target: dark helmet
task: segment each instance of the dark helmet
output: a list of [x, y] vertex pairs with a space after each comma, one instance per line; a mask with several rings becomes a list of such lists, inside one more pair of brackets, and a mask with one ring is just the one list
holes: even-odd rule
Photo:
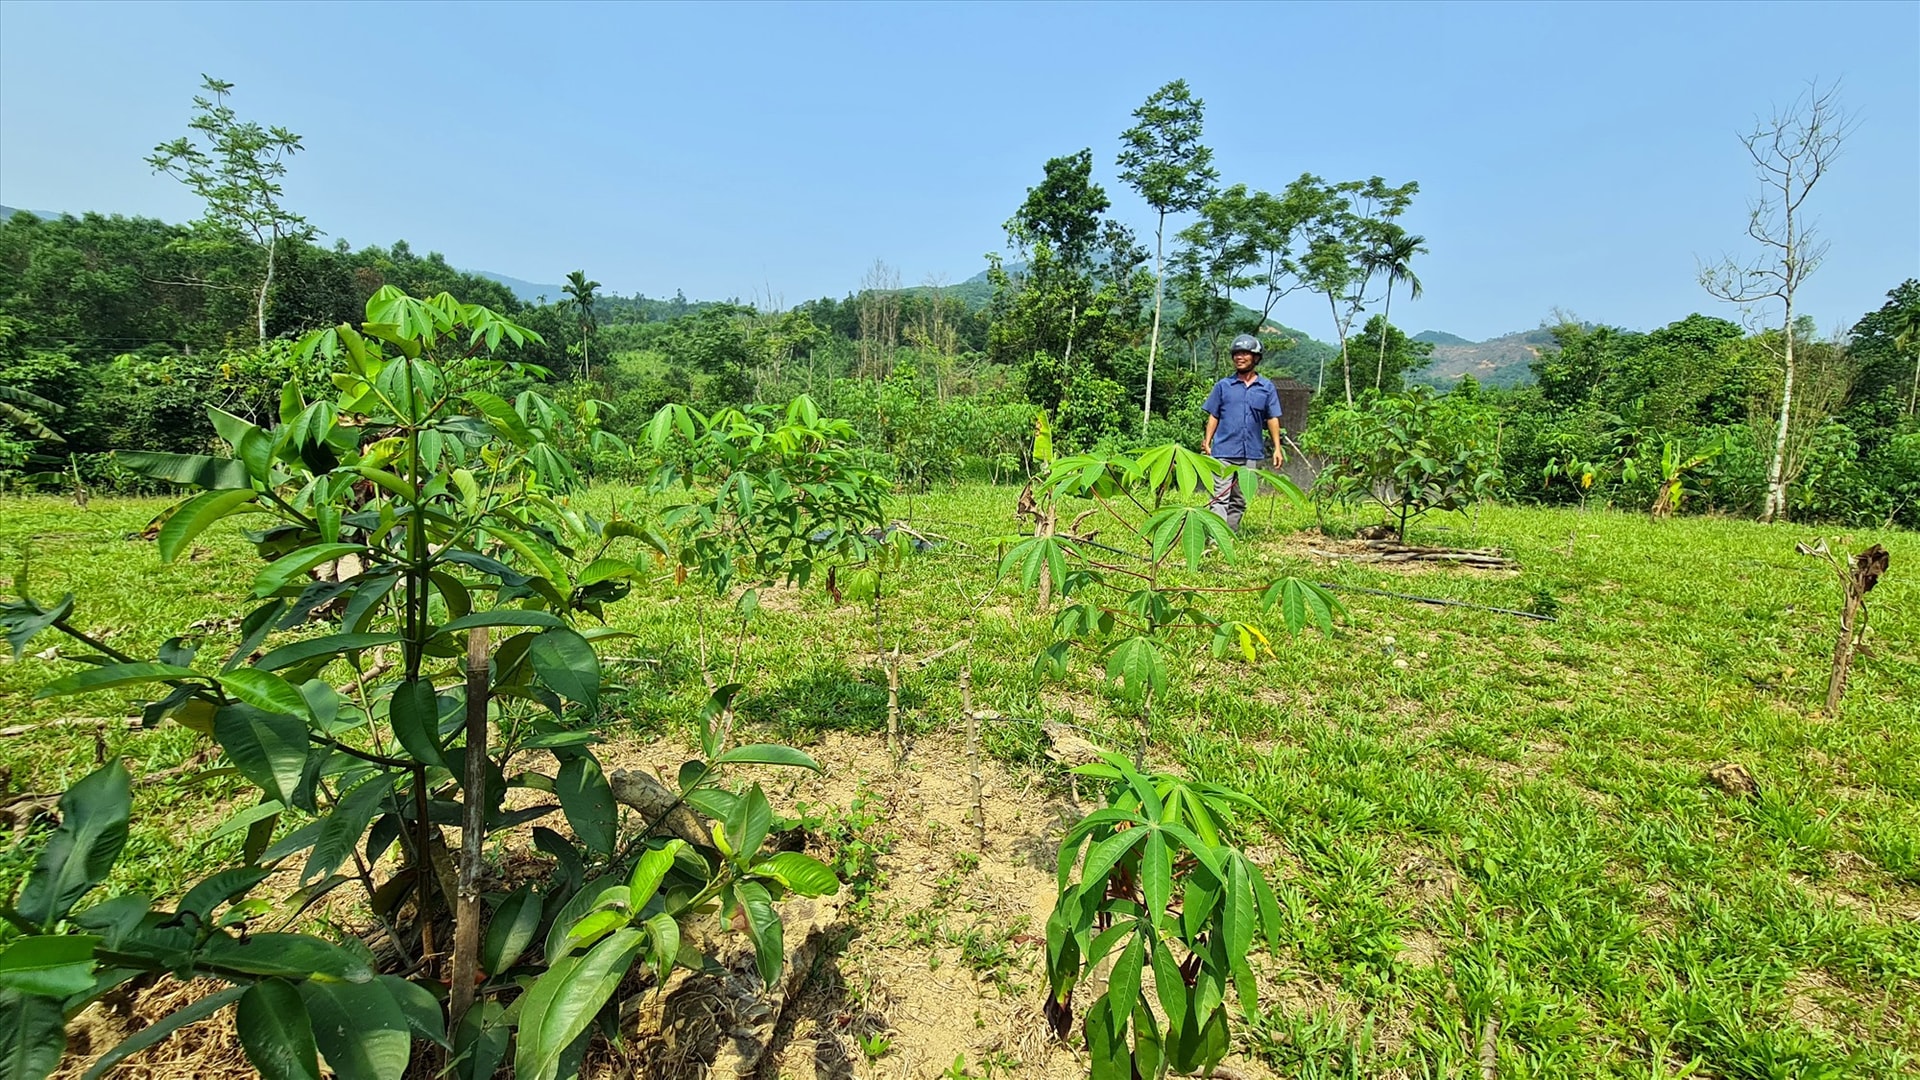
[[1263, 347], [1259, 338], [1251, 334], [1241, 334], [1233, 340], [1229, 349], [1230, 354], [1243, 351], [1250, 352], [1257, 358], [1263, 356]]

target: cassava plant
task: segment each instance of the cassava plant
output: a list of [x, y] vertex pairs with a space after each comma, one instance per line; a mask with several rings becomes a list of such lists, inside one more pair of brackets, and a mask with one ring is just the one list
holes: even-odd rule
[[[244, 836], [238, 864], [206, 877], [168, 911], [130, 894], [81, 905], [107, 879], [127, 837], [131, 778], [113, 761], [73, 786], [20, 894], [0, 910], [0, 1050], [13, 1076], [42, 1077], [61, 1060], [65, 1019], [107, 993], [125, 994], [161, 978], [213, 978], [229, 986], [144, 1029], [95, 1063], [92, 1076], [232, 1001], [247, 1056], [268, 1077], [303, 1077], [396, 1078], [418, 1068], [415, 1039], [437, 1043], [456, 1076], [489, 1077], [511, 1046], [517, 1075], [538, 1080], [574, 1073], [589, 1038], [618, 1013], [615, 990], [640, 962], [661, 980], [672, 965], [694, 961], [680, 927], [696, 914], [740, 915], [768, 980], [782, 963], [777, 896], [833, 892], [834, 876], [808, 855], [762, 853], [772, 811], [758, 784], [736, 794], [719, 783], [732, 765], [819, 766], [793, 748], [759, 745], [723, 750], [708, 717], [701, 758], [681, 767], [676, 789], [641, 777], [616, 791], [594, 755], [603, 675], [593, 643], [611, 632], [577, 625], [627, 594], [640, 573], [625, 547], [666, 551], [657, 533], [627, 521], [596, 522], [565, 503], [576, 473], [546, 425], [553, 411], [535, 394], [510, 405], [496, 389], [539, 372], [498, 355], [536, 336], [484, 307], [382, 289], [368, 301], [365, 322], [312, 334], [301, 348], [336, 361], [335, 399], [308, 401], [290, 387], [271, 429], [213, 409], [212, 418], [232, 457], [124, 453], [125, 466], [160, 481], [201, 489], [157, 523], [159, 555], [171, 562], [217, 521], [246, 514], [261, 559], [237, 645], [216, 665], [175, 636], [151, 656], [130, 655], [74, 624], [74, 596], [43, 606], [24, 593], [0, 609], [15, 654], [40, 632], [59, 631], [83, 645], [82, 669], [47, 686], [46, 696], [150, 685], [161, 694], [142, 711], [148, 726], [174, 721], [207, 735], [257, 797], [211, 837]], [[487, 835], [531, 826], [534, 847], [556, 860], [555, 876], [506, 891], [490, 878], [483, 854]], [[307, 908], [341, 887], [360, 888], [374, 933], [331, 939], [294, 930]], [[255, 896], [280, 869], [296, 870], [293, 893]], [[618, 805], [640, 809], [639, 829], [624, 827]], [[558, 812], [573, 835], [534, 824]], [[457, 853], [442, 832], [462, 828]]]
[[1277, 950], [1282, 926], [1278, 903], [1262, 871], [1228, 837], [1236, 807], [1261, 812], [1251, 798], [1219, 786], [1138, 771], [1119, 755], [1072, 770], [1105, 783], [1105, 806], [1079, 821], [1063, 838], [1058, 858], [1058, 898], [1046, 926], [1048, 993], [1044, 1012], [1056, 1035], [1064, 1038], [1071, 1029], [1074, 991], [1112, 957], [1104, 990], [1087, 1009], [1083, 1026], [1092, 1080], [1144, 1080], [1168, 1074], [1211, 1073], [1227, 1052], [1230, 1035], [1226, 997], [1231, 984], [1248, 1019], [1258, 1017], [1258, 997], [1249, 959], [1256, 939]]
[[[1193, 579], [1213, 546], [1226, 561], [1234, 560], [1235, 538], [1223, 518], [1209, 509], [1168, 500], [1208, 493], [1216, 479], [1233, 472], [1243, 485], [1272, 484], [1288, 498], [1304, 504], [1304, 496], [1290, 481], [1252, 468], [1226, 465], [1172, 443], [1131, 454], [1091, 454], [1058, 459], [1033, 488], [1046, 507], [1038, 534], [1013, 542], [1001, 560], [1000, 574], [1015, 574], [1028, 590], [1044, 579], [1054, 582], [1068, 603], [1053, 621], [1058, 640], [1040, 653], [1035, 667], [1043, 674], [1064, 678], [1076, 647], [1104, 659], [1106, 674], [1139, 709], [1143, 744], [1154, 700], [1167, 690], [1169, 653], [1185, 635], [1203, 636], [1216, 659], [1236, 655], [1250, 663], [1271, 652], [1270, 639], [1260, 625], [1219, 615], [1209, 608], [1209, 598], [1236, 593], [1257, 594], [1266, 611], [1278, 606], [1287, 632], [1298, 633], [1310, 622], [1326, 633], [1344, 608], [1332, 594], [1313, 582], [1290, 576], [1253, 586], [1206, 586]], [[1057, 519], [1055, 504], [1069, 498], [1092, 500], [1093, 506], [1064, 531], [1049, 530], [1043, 523]], [[1111, 526], [1106, 536], [1126, 535], [1127, 548], [1096, 541], [1082, 527], [1093, 517]]]

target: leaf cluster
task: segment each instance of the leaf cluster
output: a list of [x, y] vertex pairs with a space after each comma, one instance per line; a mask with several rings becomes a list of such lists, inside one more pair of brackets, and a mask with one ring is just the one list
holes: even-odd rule
[[1058, 856], [1056, 905], [1046, 924], [1049, 1021], [1061, 1037], [1070, 1029], [1073, 991], [1112, 957], [1104, 992], [1089, 1006], [1082, 1026], [1095, 1080], [1126, 1080], [1175, 1073], [1211, 1072], [1230, 1046], [1226, 993], [1231, 984], [1248, 1019], [1258, 1018], [1258, 998], [1249, 958], [1257, 938], [1277, 950], [1282, 928], [1279, 906], [1262, 870], [1227, 838], [1236, 810], [1265, 813], [1252, 799], [1225, 787], [1137, 771], [1121, 756], [1109, 755], [1073, 771], [1105, 783], [1107, 806], [1083, 818], [1064, 836]]

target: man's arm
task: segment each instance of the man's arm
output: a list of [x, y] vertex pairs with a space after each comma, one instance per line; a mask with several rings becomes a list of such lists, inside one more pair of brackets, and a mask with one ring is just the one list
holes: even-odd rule
[[1268, 417], [1267, 426], [1271, 439], [1273, 449], [1272, 462], [1276, 468], [1283, 466], [1285, 461], [1279, 417]]
[[1208, 413], [1206, 421], [1201, 450], [1203, 454], [1211, 455], [1211, 445], [1219, 422], [1217, 416]]

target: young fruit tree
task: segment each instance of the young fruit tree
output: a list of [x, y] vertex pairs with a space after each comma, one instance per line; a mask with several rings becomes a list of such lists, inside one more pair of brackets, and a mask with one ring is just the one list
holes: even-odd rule
[[[1462, 510], [1497, 490], [1502, 480], [1486, 407], [1456, 395], [1438, 397], [1428, 388], [1417, 387], [1402, 395], [1376, 398], [1356, 406], [1334, 405], [1321, 410], [1302, 443], [1307, 452], [1327, 458], [1314, 487], [1316, 499], [1350, 505], [1372, 501], [1385, 511], [1398, 538], [1405, 543], [1408, 525], [1431, 510]], [[1590, 467], [1582, 470], [1583, 492], [1592, 486], [1593, 472]]]
[[1822, 90], [1816, 82], [1790, 105], [1758, 123], [1741, 140], [1751, 158], [1762, 194], [1750, 204], [1747, 234], [1762, 250], [1751, 262], [1742, 263], [1730, 257], [1701, 269], [1700, 282], [1709, 293], [1724, 301], [1745, 306], [1777, 303], [1781, 314], [1780, 387], [1761, 520], [1783, 520], [1788, 507], [1788, 439], [1795, 406], [1796, 348], [1795, 300], [1798, 289], [1824, 260], [1828, 244], [1817, 239], [1805, 202], [1833, 164], [1855, 122], [1840, 106], [1837, 85]]

